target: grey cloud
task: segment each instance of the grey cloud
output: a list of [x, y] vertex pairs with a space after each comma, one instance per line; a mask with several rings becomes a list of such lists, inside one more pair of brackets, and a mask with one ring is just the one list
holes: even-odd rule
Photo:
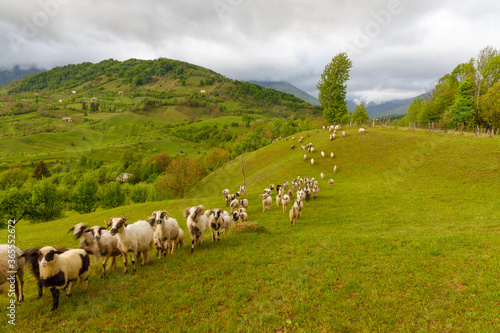
[[[7, 68], [17, 64], [32, 64], [47, 68], [59, 65], [112, 58], [123, 60], [133, 57], [148, 59], [166, 57], [187, 61], [207, 67], [231, 78], [243, 80], [286, 80], [312, 94], [317, 94], [315, 86], [326, 64], [338, 53], [350, 46], [357, 52], [348, 53], [354, 64], [348, 84], [348, 96], [380, 100], [422, 92], [427, 88], [428, 84], [450, 71], [458, 64], [476, 56], [481, 48], [490, 45], [499, 48], [498, 41], [500, 5], [497, 1], [483, 1], [480, 5], [471, 0], [434, 2], [430, 0], [414, 1], [406, 0], [318, 1], [296, 0], [285, 1], [253, 0], [208, 0], [136, 1], [86, 0], [71, 2], [67, 0], [26, 0], [0, 5], [0, 68]], [[23, 37], [26, 21], [35, 24], [36, 33]], [[396, 6], [398, 13], [385, 16], [390, 8]], [[370, 35], [362, 44], [360, 34]], [[41, 20], [38, 26], [32, 21], [37, 18]], [[44, 12], [48, 18], [47, 22], [42, 22]]]

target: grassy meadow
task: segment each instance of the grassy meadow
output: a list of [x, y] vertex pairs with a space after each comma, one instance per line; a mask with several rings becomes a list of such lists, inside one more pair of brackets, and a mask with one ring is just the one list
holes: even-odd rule
[[[79, 242], [66, 232], [75, 224], [103, 225], [110, 217], [125, 216], [131, 221], [146, 219], [154, 210], [167, 210], [185, 232], [185, 246], [164, 258], [157, 260], [156, 251], [150, 252], [150, 262], [133, 274], [123, 275], [123, 261], [118, 260], [116, 269], [104, 278], [100, 278], [100, 262], [93, 261], [88, 292], [83, 295], [77, 286], [71, 298], [61, 297], [59, 310], [51, 312], [51, 292], [45, 288], [43, 299], [37, 300], [35, 281], [29, 272], [25, 278], [25, 301], [16, 307], [16, 328], [9, 326], [5, 315], [0, 327], [19, 332], [120, 332], [137, 331], [193, 332], [496, 332], [500, 327], [500, 207], [500, 140], [384, 128], [368, 128], [366, 135], [357, 135], [355, 129], [347, 128], [347, 136], [330, 141], [328, 131], [312, 130], [274, 143], [228, 163], [204, 179], [185, 199], [131, 205], [84, 215], [69, 213], [63, 219], [41, 224], [20, 223], [16, 227], [17, 246], [21, 248], [46, 245], [76, 247]], [[190, 242], [182, 212], [186, 207], [201, 204], [206, 208], [225, 207], [220, 191], [228, 187], [233, 194], [242, 182], [242, 160], [247, 190], [249, 221], [262, 227], [255, 230], [234, 227], [217, 243], [213, 243], [207, 230], [203, 245], [190, 254]], [[291, 226], [288, 217], [274, 202], [270, 211], [263, 213], [259, 194], [270, 184], [279, 184], [297, 177], [315, 177], [319, 182], [319, 197], [305, 203], [303, 213], [296, 226]], [[305, 161], [297, 139], [302, 134], [305, 138], [303, 143], [314, 143], [315, 150]], [[0, 308], [6, 309], [9, 299], [4, 295], [0, 299]], [[7, 239], [7, 230], [0, 230], [0, 239]], [[328, 157], [322, 159], [319, 152], [324, 150]], [[335, 180], [334, 185], [327, 185], [330, 178]], [[325, 180], [320, 179], [320, 172], [325, 172]]]

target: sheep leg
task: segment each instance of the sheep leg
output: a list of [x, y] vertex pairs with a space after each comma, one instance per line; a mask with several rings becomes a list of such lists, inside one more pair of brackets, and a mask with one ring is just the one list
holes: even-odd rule
[[212, 241], [215, 242], [215, 230], [212, 229], [211, 232], [212, 237]]
[[131, 260], [133, 268], [133, 273], [137, 272], [136, 271], [136, 267], [135, 265], [137, 257], [137, 252], [135, 251], [133, 251], [131, 256]]
[[68, 297], [70, 297], [73, 291], [74, 283], [75, 285], [76, 280], [72, 280], [70, 281], [69, 281], [68, 285], [68, 289], [66, 295]]
[[148, 252], [146, 249], [143, 253], [142, 267], [143, 266], [148, 262]]
[[128, 272], [127, 267], [127, 254], [126, 252], [122, 252], [123, 259], [124, 263], [124, 273], [126, 274]]
[[170, 254], [173, 254], [174, 253], [175, 245], [175, 240], [172, 240], [170, 243], [170, 250], [171, 248]]
[[52, 294], [53, 300], [52, 311], [56, 310], [58, 308], [59, 302], [59, 296], [60, 292], [58, 288], [53, 287], [51, 288], [50, 289]]
[[192, 236], [191, 237], [191, 249], [190, 253], [193, 253], [194, 251], [195, 238]]
[[43, 295], [43, 285], [41, 279], [40, 280], [39, 276], [36, 276], [38, 284], [38, 298], [41, 298]]
[[107, 261], [109, 257], [110, 256], [106, 256], [103, 262], [102, 263], [102, 273], [101, 277], [105, 277], [104, 276], [106, 272], [105, 266], [106, 266]]

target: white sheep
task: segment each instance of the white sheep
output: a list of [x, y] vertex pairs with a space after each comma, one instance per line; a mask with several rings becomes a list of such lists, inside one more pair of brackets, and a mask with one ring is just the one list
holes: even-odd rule
[[314, 199], [316, 199], [319, 191], [319, 187], [316, 185], [314, 185], [312, 189], [312, 191]]
[[179, 227], [177, 239], [176, 237], [175, 242], [175, 246], [178, 248], [182, 248], [180, 247], [184, 246], [184, 231]]
[[87, 225], [83, 223], [78, 223], [71, 228], [68, 232], [73, 231], [73, 235], [75, 239], [80, 239], [79, 248], [83, 249], [90, 253], [96, 257], [96, 260], [100, 256], [98, 244], [94, 239], [92, 234], [85, 232], [85, 231], [89, 230]]
[[290, 223], [295, 226], [296, 224], [297, 219], [298, 219], [300, 214], [299, 209], [298, 207], [294, 206], [293, 205], [290, 209], [289, 213]]
[[314, 165], [314, 160], [315, 159], [311, 158], [311, 165]]
[[227, 211], [223, 211], [217, 208], [212, 210], [209, 219], [209, 226], [211, 230], [212, 237], [212, 241], [220, 241], [220, 234], [225, 232], [225, 230], [231, 227], [231, 217]]
[[141, 220], [129, 225], [128, 219], [122, 217], [120, 218], [111, 218], [106, 225], [112, 229], [110, 231], [111, 235], [117, 235], [118, 239], [118, 248], [123, 256], [124, 266], [124, 273], [128, 273], [127, 264], [127, 253], [131, 251], [131, 260], [134, 274], [136, 270], [135, 264], [138, 254], [142, 254], [142, 265], [146, 264], [148, 260], [148, 252], [152, 249], [153, 239], [153, 231], [149, 223], [146, 221]]
[[248, 200], [246, 199], [242, 199], [244, 200], [240, 200], [240, 207], [245, 208], [245, 209], [248, 208]]
[[272, 203], [272, 198], [270, 194], [264, 193], [265, 194], [261, 194], [260, 196], [262, 199], [263, 212], [267, 211], [265, 210], [270, 210]]
[[332, 151], [330, 154], [331, 159], [332, 158], [334, 158], [334, 154]]
[[282, 199], [281, 201], [283, 209], [283, 215], [284, 213], [288, 207], [288, 205], [290, 202], [290, 196], [286, 194], [285, 194]]
[[303, 157], [305, 162], [307, 159], [307, 154], [303, 154], [305, 155]]
[[343, 130], [342, 134], [345, 139], [346, 136], [346, 132], [344, 131]]
[[203, 237], [206, 230], [208, 226], [208, 216], [204, 212], [204, 207], [201, 205], [197, 206], [189, 207], [184, 210], [183, 215], [187, 220], [187, 226], [191, 241], [191, 254], [194, 250], [195, 243], [201, 246], [203, 243]]
[[321, 151], [321, 154], [322, 158], [325, 158], [325, 154], [324, 151]]
[[154, 211], [148, 220], [149, 224], [155, 229], [153, 236], [154, 241], [157, 248], [157, 253], [158, 259], [161, 259], [162, 254], [168, 253], [173, 254], [175, 247], [179, 229], [180, 229], [178, 223], [176, 219], [169, 217], [168, 211]]
[[[121, 252], [118, 248], [118, 237], [115, 235], [111, 235], [110, 231], [100, 226], [94, 226], [84, 231], [86, 233], [91, 234], [99, 249], [98, 254], [104, 257], [102, 264], [102, 277], [116, 266], [115, 265], [116, 257], [121, 255]], [[106, 269], [106, 264], [110, 257], [111, 261], [108, 267]]]
[[298, 218], [302, 217], [301, 216], [301, 215], [303, 208], [303, 201], [301, 200], [297, 200], [295, 201], [293, 206], [297, 208], [299, 213]]
[[225, 189], [221, 191], [223, 192], [222, 193], [222, 194], [224, 198], [227, 194], [228, 196], [230, 192], [229, 189]]
[[366, 130], [365, 128], [359, 128], [358, 133], [359, 134], [364, 134]]
[[334, 165], [333, 170], [334, 173], [338, 172], [337, 171], [337, 165]]
[[242, 196], [245, 196], [246, 194], [246, 187], [242, 185], [240, 185], [239, 188], [240, 190], [239, 191]]
[[324, 172], [321, 172], [320, 176], [323, 181], [325, 175]]
[[24, 295], [23, 291], [24, 285], [24, 271], [25, 259], [21, 250], [12, 244], [2, 244], [0, 247], [0, 286], [6, 283], [9, 285], [8, 292], [9, 296], [13, 292], [18, 302], [24, 301]]
[[286, 181], [284, 181], [282, 186], [285, 191], [290, 185], [289, 182], [285, 180]]
[[328, 183], [330, 184], [328, 185], [333, 185], [334, 184], [334, 180], [333, 179], [329, 179]]
[[52, 310], [56, 310], [59, 305], [59, 295], [61, 290], [67, 287], [67, 294], [68, 298], [72, 293], [74, 285], [77, 279], [80, 278], [80, 284], [83, 288], [83, 292], [86, 292], [88, 287], [88, 276], [90, 272], [90, 258], [86, 251], [82, 249], [70, 249], [65, 252], [61, 252], [50, 246], [46, 246], [31, 255], [38, 256], [38, 260], [40, 271], [40, 278], [44, 286], [50, 288], [53, 298]]
[[303, 191], [300, 187], [299, 190], [297, 192], [297, 200], [301, 200], [301, 201], [305, 199], [306, 195], [304, 191], [304, 189]]
[[231, 202], [230, 207], [231, 211], [237, 210], [239, 207], [240, 203], [238, 199], [236, 199]]

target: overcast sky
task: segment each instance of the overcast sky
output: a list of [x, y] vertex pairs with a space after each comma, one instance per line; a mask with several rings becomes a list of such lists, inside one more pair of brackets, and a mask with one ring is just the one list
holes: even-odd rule
[[455, 66], [477, 56], [480, 50], [489, 45], [500, 50], [500, 0], [458, 0], [454, 1], [408, 0], [220, 0], [81, 0], [23, 0], [19, 1], [2, 1], [0, 5], [0, 69], [10, 68], [15, 65], [34, 65], [47, 69], [57, 66], [87, 61], [96, 62], [109, 58], [124, 60], [131, 58], [152, 59], [163, 57], [182, 60], [209, 68], [232, 79], [268, 81], [287, 81], [317, 97], [316, 85], [325, 66], [339, 52], [347, 52], [353, 63], [348, 88], [348, 98], [374, 102], [413, 97], [422, 93], [437, 79], [452, 71]]

